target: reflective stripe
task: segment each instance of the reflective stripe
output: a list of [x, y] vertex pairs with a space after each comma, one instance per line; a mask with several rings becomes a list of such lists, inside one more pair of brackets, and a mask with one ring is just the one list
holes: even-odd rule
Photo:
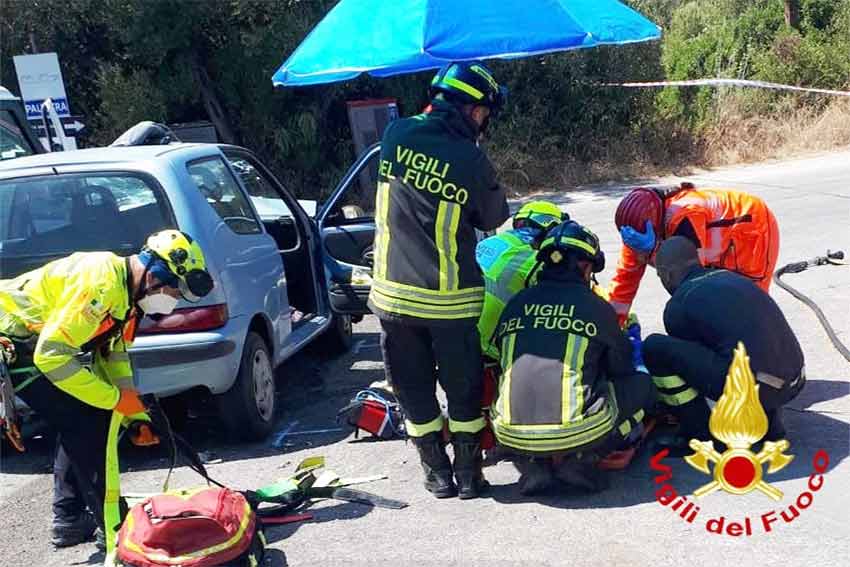
[[114, 351], [109, 353], [106, 360], [110, 363], [123, 363], [130, 362], [130, 356], [128, 352], [120, 351]]
[[483, 307], [483, 301], [444, 306], [419, 303], [386, 296], [373, 288], [370, 299], [374, 306], [386, 312], [414, 317], [429, 319], [450, 319], [479, 318]]
[[623, 437], [629, 436], [627, 435], [632, 431], [632, 426], [629, 419], [626, 419], [618, 428], [618, 430]]
[[376, 195], [376, 210], [377, 216], [375, 245], [376, 249], [375, 258], [375, 278], [385, 278], [386, 276], [389, 242], [390, 235], [388, 215], [389, 217], [390, 185], [386, 180], [378, 183]]
[[686, 383], [680, 376], [676, 375], [670, 375], [666, 376], [652, 376], [652, 379], [655, 385], [660, 388], [674, 388], [686, 385]]
[[572, 380], [571, 387], [573, 394], [571, 400], [572, 406], [570, 409], [570, 422], [580, 422], [585, 419], [583, 415], [584, 405], [584, 390], [582, 382], [583, 376], [583, 368], [586, 351], [590, 341], [584, 337], [570, 334], [570, 339], [574, 338], [576, 344], [571, 352], [572, 356], [570, 365], [573, 370], [571, 376]]
[[486, 421], [482, 416], [474, 420], [463, 422], [449, 419], [449, 430], [453, 433], [469, 433], [474, 434], [479, 432], [486, 427]]
[[50, 371], [44, 372], [45, 376], [52, 382], [59, 382], [72, 377], [83, 369], [82, 365], [75, 359], [71, 359], [64, 364]]
[[562, 363], [561, 398], [562, 396], [561, 423], [569, 423], [572, 419], [575, 401], [572, 395], [573, 390], [572, 386], [573, 382], [574, 367], [572, 365], [573, 352], [575, 349], [575, 334], [569, 334], [566, 343]]
[[39, 345], [38, 350], [39, 354], [43, 356], [73, 356], [80, 352], [80, 349], [72, 346], [60, 341], [45, 340]]
[[133, 376], [122, 376], [124, 377], [112, 378], [111, 382], [120, 389], [134, 389]]
[[480, 100], [484, 98], [484, 93], [472, 86], [464, 82], [454, 78], [449, 77], [443, 79], [443, 82], [460, 90], [468, 94], [477, 100]]
[[403, 299], [408, 299], [437, 304], [449, 304], [482, 300], [485, 287], [475, 287], [452, 291], [433, 290], [395, 282], [384, 279], [375, 279], [373, 283], [373, 288], [378, 290], [385, 295], [396, 296]]
[[633, 415], [632, 419], [634, 419], [636, 423], [637, 422], [641, 422], [644, 418], [645, 417], [645, 413], [643, 409], [640, 409]]
[[439, 265], [440, 291], [457, 291], [459, 283], [458, 276], [459, 268], [457, 262], [457, 232], [461, 209], [459, 204], [446, 201], [441, 201], [438, 207], [435, 226], [435, 243], [439, 257]]
[[689, 402], [698, 397], [698, 391], [692, 388], [688, 388], [683, 391], [676, 394], [668, 394], [661, 392], [658, 394], [661, 401], [670, 406], [680, 406]]
[[422, 437], [430, 433], [442, 431], [444, 422], [442, 414], [440, 415], [432, 421], [422, 424], [416, 424], [409, 420], [405, 419], [406, 430], [407, 434], [412, 437]]
[[499, 267], [493, 270], [486, 279], [486, 291], [505, 304], [509, 302], [517, 292], [524, 288], [526, 275], [530, 270], [523, 269], [529, 264], [528, 268], [533, 268], [533, 264], [536, 263], [536, 250], [530, 249], [516, 253], [507, 263], [504, 267]]
[[[566, 243], [581, 249], [592, 255], [596, 255], [597, 251], [593, 246], [581, 240], [573, 238], [558, 238], [558, 243]], [[541, 249], [556, 243], [556, 237], [546, 239], [540, 246]]]
[[504, 370], [500, 383], [499, 392], [499, 398], [500, 404], [495, 404], [496, 406], [501, 405], [501, 414], [506, 422], [510, 423], [511, 416], [510, 405], [510, 396], [511, 388], [512, 368], [516, 339], [516, 334], [512, 333], [503, 337], [501, 347], [501, 366]]

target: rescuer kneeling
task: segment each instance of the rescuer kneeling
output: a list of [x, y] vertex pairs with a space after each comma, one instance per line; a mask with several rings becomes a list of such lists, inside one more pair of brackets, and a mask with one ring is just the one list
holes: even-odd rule
[[599, 456], [620, 448], [642, 421], [645, 412], [654, 403], [655, 389], [648, 375], [635, 370], [630, 342], [620, 329], [613, 307], [591, 290], [591, 276], [604, 268], [605, 258], [593, 233], [576, 222], [568, 221], [552, 229], [541, 245], [537, 258], [544, 264], [537, 285], [519, 292], [507, 305], [499, 321], [494, 340], [500, 356], [501, 373], [497, 398], [492, 407], [494, 433], [499, 444], [515, 456], [514, 461], [521, 474], [520, 491], [524, 494], [533, 494], [549, 488], [557, 480], [592, 491], [603, 489], [607, 481], [596, 465]]

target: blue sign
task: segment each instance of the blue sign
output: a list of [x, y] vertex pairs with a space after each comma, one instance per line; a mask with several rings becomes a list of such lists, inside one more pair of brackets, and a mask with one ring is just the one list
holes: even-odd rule
[[[44, 100], [29, 100], [25, 102], [26, 111], [28, 120], [39, 120], [42, 116], [41, 108]], [[59, 117], [70, 117], [70, 112], [68, 102], [65, 98], [53, 99], [54, 109]]]

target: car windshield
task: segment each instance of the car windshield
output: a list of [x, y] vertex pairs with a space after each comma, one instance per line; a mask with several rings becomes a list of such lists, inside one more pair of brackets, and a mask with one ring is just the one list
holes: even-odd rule
[[21, 131], [11, 112], [7, 110], [0, 110], [0, 161], [34, 154], [35, 152]]
[[111, 251], [124, 256], [138, 252], [149, 234], [165, 228], [176, 228], [165, 196], [152, 180], [136, 174], [104, 173], [44, 176], [22, 179], [0, 180], [0, 279], [9, 279], [58, 258], [80, 251]]

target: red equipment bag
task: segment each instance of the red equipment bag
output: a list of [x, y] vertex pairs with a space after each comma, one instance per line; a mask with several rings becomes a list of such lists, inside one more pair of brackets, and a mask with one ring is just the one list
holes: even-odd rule
[[124, 565], [136, 567], [209, 567], [226, 565], [256, 567], [262, 559], [265, 542], [255, 511], [242, 493], [225, 488], [204, 488], [174, 491], [149, 497], [130, 510], [118, 534], [118, 558]]
[[359, 436], [359, 430], [367, 431], [377, 438], [386, 440], [404, 436], [404, 417], [400, 406], [389, 393], [372, 389], [368, 389], [357, 393], [347, 406], [340, 410], [337, 415], [337, 423], [344, 415], [348, 424], [355, 427], [355, 437]]

